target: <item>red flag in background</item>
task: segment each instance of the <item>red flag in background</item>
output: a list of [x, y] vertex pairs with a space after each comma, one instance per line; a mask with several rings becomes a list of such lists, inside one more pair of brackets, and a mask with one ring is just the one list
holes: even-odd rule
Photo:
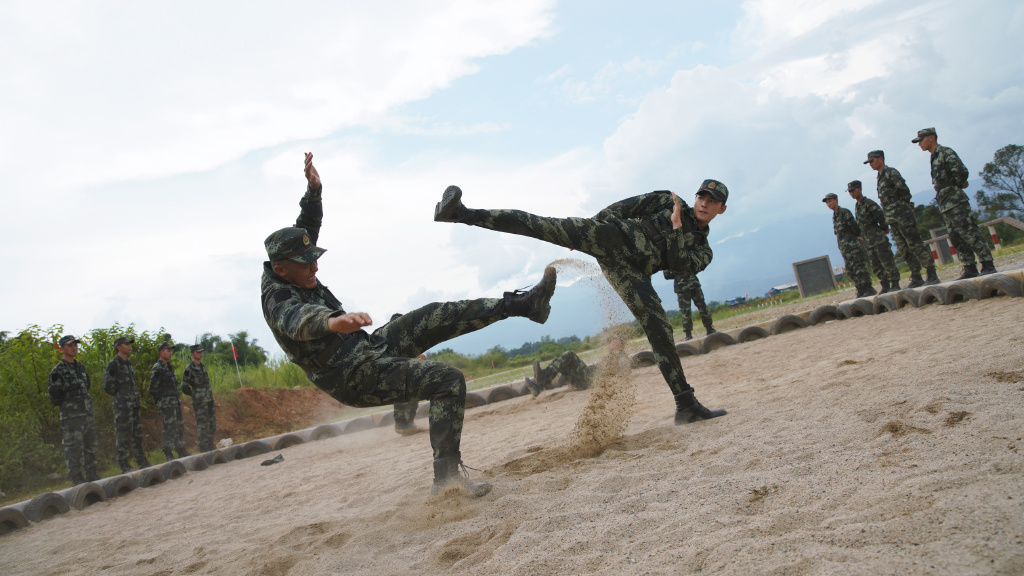
[[231, 346], [233, 357], [236, 361], [238, 359], [238, 355], [233, 343], [232, 341]]

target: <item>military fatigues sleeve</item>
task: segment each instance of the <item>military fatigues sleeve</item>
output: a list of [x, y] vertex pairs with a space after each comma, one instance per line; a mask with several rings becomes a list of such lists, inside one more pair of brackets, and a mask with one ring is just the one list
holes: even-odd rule
[[322, 187], [314, 190], [307, 185], [307, 189], [300, 202], [300, 214], [295, 223], [295, 227], [305, 229], [310, 238], [311, 242], [316, 246], [323, 219], [322, 192]]

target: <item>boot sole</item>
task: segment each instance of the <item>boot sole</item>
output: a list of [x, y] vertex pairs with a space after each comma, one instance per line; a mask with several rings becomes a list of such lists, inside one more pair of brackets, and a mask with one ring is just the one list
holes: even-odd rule
[[459, 210], [462, 206], [461, 202], [462, 192], [459, 187], [454, 185], [448, 187], [444, 192], [441, 201], [436, 204], [435, 209], [434, 222], [456, 222], [455, 217]]
[[542, 308], [533, 312], [528, 316], [530, 320], [540, 324], [544, 324], [548, 318], [551, 310], [550, 305], [550, 300], [553, 296], [556, 287], [557, 273], [555, 268], [549, 266], [545, 269], [542, 283], [545, 284], [544, 290], [541, 295]]

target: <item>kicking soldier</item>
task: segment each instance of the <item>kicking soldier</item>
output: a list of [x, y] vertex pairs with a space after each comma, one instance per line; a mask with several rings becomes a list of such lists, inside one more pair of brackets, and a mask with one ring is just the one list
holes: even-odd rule
[[305, 158], [306, 191], [299, 203], [301, 212], [293, 227], [279, 229], [264, 241], [269, 260], [264, 263], [261, 290], [264, 315], [270, 329], [290, 360], [303, 368], [310, 381], [343, 404], [360, 407], [379, 406], [430, 400], [429, 437], [433, 452], [434, 483], [430, 492], [434, 494], [454, 488], [463, 496], [480, 497], [491, 491], [490, 483], [472, 483], [459, 472], [463, 468], [460, 449], [465, 406], [466, 387], [464, 375], [458, 369], [442, 363], [418, 359], [419, 354], [440, 343], [512, 316], [525, 317], [542, 324], [547, 320], [557, 277], [554, 268], [546, 268], [542, 281], [531, 290], [507, 292], [502, 297], [429, 304], [400, 316], [371, 333], [361, 329], [373, 323], [367, 313], [345, 311], [340, 301], [317, 279], [318, 259], [326, 250], [316, 245], [323, 218], [322, 185], [309, 152]]
[[844, 261], [846, 276], [852, 280], [857, 288], [857, 298], [877, 295], [872, 285], [871, 277], [866, 264], [867, 256], [864, 246], [860, 238], [860, 229], [854, 216], [848, 209], [840, 207], [838, 203], [838, 195], [829, 192], [822, 200], [833, 212], [834, 232], [837, 238], [837, 242]]
[[[957, 279], [959, 280], [995, 273], [993, 258], [987, 243], [979, 228], [976, 215], [970, 206], [969, 199], [963, 189], [967, 188], [969, 172], [953, 149], [937, 144], [937, 134], [935, 128], [926, 128], [918, 131], [917, 137], [911, 141], [920, 145], [921, 150], [930, 152], [931, 176], [936, 195], [936, 200], [945, 221], [949, 238], [957, 252], [963, 265], [963, 274]], [[981, 261], [982, 267], [979, 273], [976, 263], [977, 259]]]
[[675, 346], [672, 329], [660, 300], [651, 283], [651, 275], [664, 269], [680, 275], [697, 274], [711, 262], [712, 252], [707, 240], [710, 220], [726, 210], [728, 188], [719, 181], [707, 179], [698, 188], [693, 209], [668, 191], [657, 191], [620, 201], [605, 208], [592, 218], [548, 218], [517, 210], [470, 209], [461, 204], [462, 191], [456, 185], [447, 188], [435, 209], [434, 221], [460, 223], [534, 238], [588, 254], [596, 258], [605, 276], [645, 331], [660, 369], [676, 401], [675, 423], [684, 424], [725, 415], [726, 410], [708, 410], [695, 398], [694, 390], [686, 380]]
[[877, 203], [863, 195], [862, 184], [858, 179], [848, 183], [847, 191], [855, 201], [856, 220], [861, 232], [861, 237], [864, 239], [872, 268], [881, 283], [881, 294], [899, 290], [900, 273], [895, 262], [887, 235], [889, 229], [882, 209]]
[[180, 394], [177, 380], [173, 367], [170, 363], [174, 345], [169, 341], [164, 341], [158, 347], [158, 361], [151, 367], [149, 392], [156, 401], [162, 424], [162, 450], [168, 461], [173, 460], [174, 456], [171, 450], [176, 450], [178, 457], [182, 458], [190, 454], [185, 448], [183, 437], [183, 420], [180, 401]]
[[201, 345], [197, 344], [190, 347], [191, 361], [184, 371], [181, 386], [182, 392], [192, 397], [192, 403], [197, 425], [197, 442], [200, 452], [207, 452], [215, 449], [214, 440], [214, 435], [216, 431], [216, 419], [215, 404], [208, 374], [202, 362], [204, 355], [204, 351]]
[[68, 468], [70, 480], [75, 485], [98, 480], [96, 453], [97, 449], [97, 435], [90, 392], [91, 383], [85, 367], [75, 359], [79, 351], [79, 340], [70, 334], [61, 337], [58, 344], [62, 353], [62, 358], [51, 372], [48, 381], [48, 395], [51, 403], [60, 408], [60, 416], [64, 457]]
[[129, 461], [133, 457], [139, 468], [146, 468], [150, 466], [143, 448], [143, 432], [140, 413], [140, 401], [138, 392], [136, 375], [128, 358], [131, 353], [134, 340], [121, 336], [114, 341], [115, 357], [107, 364], [104, 375], [104, 391], [114, 397], [112, 402], [116, 435], [116, 443], [117, 459], [122, 473], [128, 473], [136, 470], [130, 466]]

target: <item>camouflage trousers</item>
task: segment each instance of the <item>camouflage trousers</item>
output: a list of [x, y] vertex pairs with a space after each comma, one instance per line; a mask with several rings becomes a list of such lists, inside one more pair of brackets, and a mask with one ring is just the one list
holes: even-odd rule
[[921, 268], [934, 268], [934, 260], [922, 239], [913, 210], [909, 205], [904, 204], [886, 210], [885, 216], [898, 252], [905, 260], [911, 273], [920, 273]]
[[143, 431], [140, 413], [140, 408], [138, 404], [122, 404], [115, 400], [113, 404], [113, 409], [116, 438], [116, 445], [117, 459], [119, 463], [126, 463], [134, 457], [135, 461], [140, 464], [146, 460], [143, 448]]
[[183, 435], [184, 427], [180, 399], [174, 396], [165, 396], [157, 400], [158, 411], [161, 417], [162, 423], [161, 448], [164, 452], [184, 449]]
[[193, 409], [195, 414], [197, 426], [197, 443], [201, 451], [210, 451], [215, 449], [214, 440], [214, 436], [217, 426], [214, 398], [212, 390], [205, 388], [203, 389], [193, 390], [192, 399]]
[[396, 425], [411, 425], [415, 418], [416, 413], [418, 409], [418, 402], [410, 402], [406, 403], [395, 403], [393, 410], [393, 414]]
[[466, 389], [465, 378], [461, 371], [447, 364], [417, 358], [422, 352], [457, 336], [478, 330], [507, 317], [503, 299], [478, 299], [443, 303], [433, 303], [407, 313], [374, 331], [373, 337], [383, 338], [387, 344], [384, 354], [376, 359], [357, 365], [354, 369], [321, 374], [319, 387], [342, 403], [358, 407], [385, 406], [391, 404], [407, 404], [415, 407], [419, 400], [429, 400], [429, 433], [434, 459], [459, 457], [464, 416]]
[[961, 261], [965, 265], [975, 265], [978, 260], [984, 263], [992, 262], [993, 258], [985, 238], [980, 230], [976, 215], [968, 204], [959, 204], [942, 212], [951, 244], [956, 250]]
[[560, 373], [564, 375], [569, 383], [575, 388], [579, 390], [584, 390], [590, 387], [594, 373], [597, 368], [588, 366], [571, 350], [565, 352], [561, 355], [553, 360], [548, 366], [542, 369], [547, 380], [551, 381]]
[[702, 290], [699, 284], [695, 286], [688, 285], [686, 278], [674, 278], [674, 290], [677, 296], [684, 332], [690, 334], [693, 328], [693, 320], [691, 310], [691, 300], [696, 306], [706, 331], [709, 332], [713, 329], [712, 324], [712, 317], [707, 307]]
[[660, 270], [663, 255], [654, 243], [647, 238], [639, 221], [615, 219], [599, 220], [588, 218], [555, 218], [543, 217], [517, 210], [469, 210], [469, 216], [462, 222], [478, 227], [530, 237], [585, 253], [595, 257], [606, 278], [632, 313], [645, 332], [661, 372], [674, 395], [693, 389], [686, 381], [675, 346], [673, 332], [660, 298], [651, 284], [651, 275]]
[[880, 281], [888, 283], [892, 285], [898, 285], [900, 278], [900, 273], [894, 259], [890, 243], [886, 237], [882, 236], [881, 241], [877, 241], [866, 249], [870, 259], [871, 267], [875, 275]]
[[862, 289], [870, 287], [872, 283], [871, 277], [867, 267], [867, 254], [863, 244], [855, 237], [838, 237], [838, 245], [843, 258], [846, 271], [846, 278], [852, 280], [858, 289]]
[[90, 402], [86, 410], [83, 410], [81, 405], [67, 408], [62, 407], [61, 416], [62, 447], [70, 478], [75, 484], [99, 479], [97, 472], [97, 432]]

